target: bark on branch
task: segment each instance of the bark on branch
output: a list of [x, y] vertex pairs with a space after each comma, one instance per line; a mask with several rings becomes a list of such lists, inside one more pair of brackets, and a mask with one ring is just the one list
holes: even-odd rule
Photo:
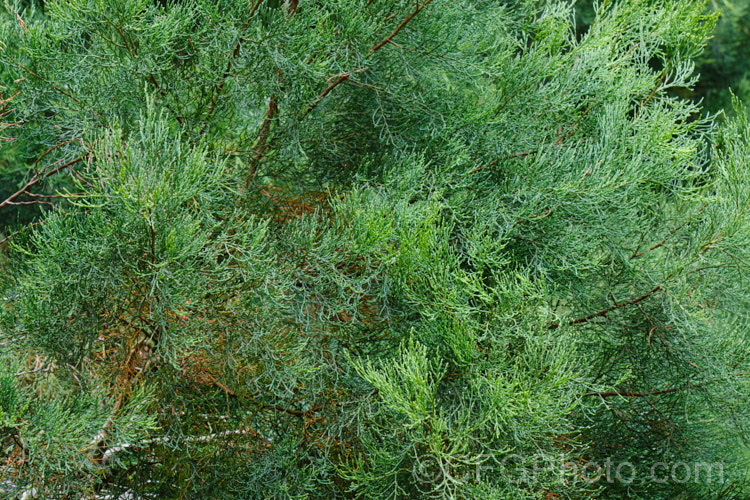
[[616, 396], [627, 397], [643, 397], [673, 393], [687, 388], [691, 388], [693, 386], [684, 386], [680, 387], [661, 390], [656, 390], [645, 392], [619, 391], [597, 392], [587, 393], [583, 396], [596, 396], [604, 398]]
[[[369, 50], [367, 54], [370, 55], [376, 52], [385, 45], [391, 42], [394, 37], [420, 12], [433, 1], [431, 0], [425, 0], [422, 4], [418, 4], [415, 10], [404, 19], [386, 38], [379, 42], [374, 44]], [[351, 74], [347, 72], [336, 75], [335, 80], [326, 87], [326, 88], [305, 111], [302, 116], [304, 117], [311, 113], [326, 96], [335, 88], [342, 83], [350, 78]], [[360, 72], [365, 69], [355, 71], [354, 73]]]
[[41, 172], [36, 174], [20, 189], [14, 193], [5, 200], [0, 203], [0, 210], [6, 206], [15, 205], [20, 203], [14, 201], [18, 198], [18, 197], [28, 192], [29, 189], [38, 184], [43, 180], [83, 160], [86, 156], [84, 155], [58, 166], [53, 169], [46, 172]]
[[[588, 322], [598, 317], [604, 317], [609, 313], [615, 310], [640, 303], [661, 289], [662, 285], [657, 285], [646, 293], [634, 299], [625, 302], [619, 303], [607, 308], [580, 318], [567, 322], [568, 325], [575, 325]], [[553, 323], [548, 326], [548, 329], [553, 330], [558, 328], [562, 324], [558, 323]]]

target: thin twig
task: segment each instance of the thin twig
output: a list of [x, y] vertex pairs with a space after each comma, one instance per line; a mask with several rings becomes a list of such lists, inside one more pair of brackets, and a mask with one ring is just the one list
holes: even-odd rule
[[654, 96], [660, 87], [666, 76], [666, 69], [661, 74], [657, 81], [656, 85], [650, 94], [644, 102], [640, 105], [638, 109], [635, 113], [634, 117], [637, 118], [642, 110], [650, 101]]
[[46, 367], [18, 372], [14, 374], [16, 377], [30, 374], [41, 373], [45, 373], [50, 371], [56, 368], [52, 365]]
[[83, 142], [80, 138], [70, 140], [66, 141], [57, 144], [51, 147], [44, 152], [38, 157], [34, 163], [34, 169], [35, 173], [39, 174], [37, 167], [40, 161], [51, 152], [61, 147], [69, 144], [75, 142]]
[[691, 386], [680, 387], [662, 390], [657, 390], [645, 392], [618, 391], [596, 392], [583, 394], [585, 396], [598, 396], [603, 398], [615, 396], [630, 397], [643, 397], [673, 393], [683, 389], [693, 387]]
[[[257, 431], [248, 425], [245, 425], [246, 429], [238, 429], [219, 432], [207, 435], [193, 436], [187, 436], [182, 439], [186, 442], [209, 442], [213, 440], [236, 435], [248, 435], [260, 439], [266, 448], [273, 448], [271, 441], [264, 437]], [[163, 443], [167, 443], [171, 441], [169, 436], [157, 438], [149, 438], [133, 444], [123, 444], [111, 447], [106, 450], [99, 461], [102, 463], [106, 463], [116, 454], [131, 448], [142, 448], [152, 444]], [[91, 445], [97, 446], [102, 442], [105, 436], [97, 435]]]
[[266, 404], [262, 404], [262, 407], [266, 409], [270, 409], [281, 412], [300, 418], [306, 417], [310, 417], [314, 413], [320, 411], [321, 407], [316, 407], [306, 411], [296, 410], [288, 408], [285, 408], [273, 405]]
[[19, 202], [13, 201], [7, 202], [7, 205], [11, 206], [22, 205], [29, 205], [44, 204], [49, 205], [54, 207], [55, 205], [53, 203], [46, 201], [38, 200], [35, 200], [31, 201], [23, 201]]
[[[646, 253], [661, 247], [665, 244], [667, 239], [668, 239], [674, 235], [681, 229], [691, 222], [693, 218], [687, 218], [683, 223], [671, 230], [663, 240], [644, 251], [638, 252], [633, 254], [630, 258], [639, 257]], [[700, 214], [704, 210], [708, 203], [703, 203], [695, 213], [695, 215]]]
[[427, 0], [422, 4], [417, 6], [416, 10], [411, 14], [404, 19], [399, 25], [387, 38], [380, 42], [372, 46], [368, 53], [373, 53], [380, 49], [383, 46], [391, 41], [415, 16], [429, 4], [433, 0]]
[[258, 165], [269, 149], [268, 139], [270, 134], [270, 128], [272, 123], [276, 118], [278, 114], [278, 99], [276, 94], [272, 94], [269, 100], [269, 105], [265, 116], [260, 128], [258, 138], [256, 142], [255, 151], [250, 162], [248, 176], [248, 180], [254, 177], [256, 173]]
[[[662, 285], [657, 285], [646, 293], [634, 299], [620, 303], [602, 310], [574, 320], [569, 321], [567, 324], [571, 326], [588, 322], [598, 317], [603, 317], [615, 310], [623, 308], [628, 306], [637, 304], [648, 298], [653, 294], [662, 289]], [[557, 329], [560, 325], [560, 323], [553, 323], [548, 326], [549, 330]]]
[[[385, 45], [392, 42], [392, 40], [411, 20], [429, 4], [433, 1], [427, 0], [420, 5], [418, 4], [415, 10], [404, 19], [386, 38], [372, 46], [366, 55], [370, 55], [376, 52]], [[347, 72], [336, 75], [334, 81], [328, 85], [324, 91], [319, 94], [315, 100], [305, 111], [302, 116], [303, 118], [311, 113], [328, 94], [339, 85], [350, 78], [351, 74]], [[364, 71], [364, 69], [355, 71], [353, 73]]]
[[[583, 396], [598, 396], [603, 398], [616, 396], [629, 397], [645, 397], [655, 395], [660, 395], [672, 393], [687, 389], [697, 389], [716, 381], [721, 380], [721, 378], [712, 378], [696, 384], [687, 384], [677, 387], [667, 389], [647, 391], [648, 392], [622, 391], [592, 392], [583, 394]], [[730, 374], [726, 377], [734, 377], [732, 376], [742, 377], [742, 374]]]
[[[323, 99], [334, 89], [340, 84], [350, 79], [351, 73], [345, 72], [329, 78], [328, 80], [329, 84], [318, 96], [314, 102], [307, 108], [303, 114], [304, 117], [314, 110]], [[354, 74], [368, 70], [370, 67], [364, 67], [351, 72]]]
[[32, 76], [51, 85], [55, 90], [67, 96], [72, 99], [77, 103], [80, 104], [80, 101], [75, 97], [66, 91], [62, 89], [48, 80], [44, 78], [17, 62], [15, 64], [22, 69]]
[[43, 174], [36, 174], [20, 189], [9, 197], [4, 201], [0, 203], [0, 209], [8, 205], [17, 204], [13, 200], [26, 193], [31, 188], [46, 178], [51, 176], [70, 166], [83, 160], [85, 156], [81, 156], [61, 165]]

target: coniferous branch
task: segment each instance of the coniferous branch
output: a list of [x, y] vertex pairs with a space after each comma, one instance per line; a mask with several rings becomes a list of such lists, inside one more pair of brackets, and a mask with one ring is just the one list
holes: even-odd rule
[[79, 138], [69, 140], [56, 144], [49, 148], [40, 155], [35, 159], [33, 167], [36, 174], [39, 174], [38, 166], [42, 159], [52, 152], [59, 148], [75, 142], [81, 142], [83, 145], [83, 141]]
[[697, 387], [692, 385], [686, 385], [681, 387], [659, 390], [655, 390], [644, 392], [622, 391], [593, 392], [584, 394], [584, 396], [597, 396], [603, 398], [616, 396], [623, 397], [644, 397], [658, 395], [669, 394], [686, 389]]
[[28, 193], [28, 190], [41, 182], [45, 179], [83, 160], [87, 156], [79, 156], [79, 157], [68, 161], [48, 171], [46, 169], [53, 165], [49, 165], [33, 176], [24, 186], [0, 203], [0, 209], [6, 206], [14, 204], [25, 203], [13, 201], [20, 196]]
[[[725, 463], [725, 476], [743, 487], [737, 441], [747, 421], [748, 378], [727, 375], [748, 371], [747, 319], [750, 231], [747, 119], [721, 123], [669, 89], [692, 86], [691, 67], [715, 20], [697, 2], [616, 0], [602, 5], [586, 35], [576, 34], [570, 3], [456, 1], [195, 2], [57, 2], [23, 16], [23, 28], [8, 9], [0, 20], [2, 79], [13, 95], [13, 143], [1, 152], [0, 175], [14, 179], [12, 190], [39, 179], [4, 205], [45, 200], [58, 208], [22, 218], [2, 256], [0, 326], [0, 428], [13, 429], [0, 452], [0, 476], [11, 478], [2, 497], [35, 491], [40, 498], [103, 496], [269, 498], [494, 498], [544, 496], [625, 498], [623, 484], [586, 481], [562, 466], [515, 483], [492, 466], [554, 455], [563, 463]], [[718, 487], [705, 477], [691, 484], [655, 483], [638, 471], [626, 494], [657, 499], [712, 496]], [[82, 153], [67, 175], [44, 177]], [[31, 78], [16, 61], [44, 78]]]
[[51, 87], [59, 93], [64, 95], [68, 97], [80, 105], [82, 103], [74, 96], [65, 90], [61, 88], [55, 84], [53, 84], [47, 80], [36, 73], [32, 71], [19, 62], [16, 62], [16, 65], [28, 74], [39, 80], [43, 82], [51, 85]]
[[[693, 389], [704, 388], [707, 384], [715, 382], [721, 379], [712, 379], [701, 383], [685, 384], [667, 389], [656, 389], [649, 391], [642, 392], [632, 391], [615, 391], [591, 392], [583, 394], [585, 396], [597, 396], [603, 398], [616, 396], [625, 397], [646, 397], [654, 395], [659, 395], [670, 394], [688, 389]], [[734, 376], [742, 377], [742, 374], [734, 374]]]
[[21, 202], [13, 201], [6, 201], [6, 205], [9, 206], [35, 205], [48, 205], [55, 208], [55, 205], [48, 201], [37, 200], [29, 201], [19, 201]]
[[644, 254], [654, 250], [658, 248], [661, 248], [666, 242], [666, 238], [659, 242], [659, 243], [655, 244], [643, 251], [635, 253], [630, 258], [634, 258], [642, 256]]
[[24, 32], [28, 34], [28, 28], [27, 28], [25, 23], [19, 13], [19, 12], [14, 9], [8, 4], [7, 0], [4, 0], [3, 4], [15, 17], [16, 20]]
[[253, 149], [255, 150], [250, 163], [246, 183], [256, 176], [258, 166], [261, 161], [268, 151], [269, 147], [268, 141], [270, 133], [270, 128], [273, 121], [277, 118], [278, 112], [278, 102], [276, 94], [272, 94], [269, 99], [268, 109], [266, 113], [263, 121], [259, 130], [258, 137]]
[[652, 99], [659, 89], [664, 81], [667, 75], [666, 70], [663, 70], [659, 76], [653, 90], [648, 96], [640, 105], [636, 111], [634, 116], [636, 118], [640, 115], [641, 111], [645, 108]]
[[[623, 302], [617, 303], [613, 306], [606, 308], [594, 313], [568, 321], [567, 324], [571, 326], [586, 323], [598, 317], [604, 317], [614, 310], [620, 309], [637, 304], [645, 300], [658, 291], [662, 289], [662, 285], [658, 285], [653, 288], [639, 297]], [[552, 323], [546, 328], [553, 330], [560, 327], [560, 323]]]
[[328, 79], [329, 85], [318, 95], [313, 103], [308, 106], [303, 114], [303, 118], [313, 111], [322, 100], [334, 89], [340, 84], [349, 80], [351, 74], [359, 73], [367, 70], [369, 68], [365, 67], [360, 69], [354, 70], [352, 73], [346, 72], [336, 75]]
[[431, 0], [426, 0], [420, 4], [417, 1], [417, 6], [415, 10], [410, 14], [383, 40], [375, 44], [370, 48], [369, 53], [374, 53], [392, 40], [407, 24], [429, 4], [433, 1]]
[[[273, 449], [273, 443], [263, 436], [258, 431], [245, 424], [244, 428], [218, 432], [206, 435], [190, 436], [185, 437], [185, 441], [191, 443], [206, 443], [232, 436], [241, 436], [248, 435], [260, 440], [265, 448]], [[138, 448], [145, 449], [154, 444], [168, 444], [171, 440], [167, 437], [161, 438], [149, 438], [136, 443], [128, 444], [121, 444], [106, 448], [104, 452], [97, 462], [105, 465], [113, 459], [116, 455], [133, 448]], [[105, 436], [97, 437], [92, 443], [92, 447], [98, 447]]]
[[[419, 1], [414, 11], [405, 17], [403, 21], [384, 39], [374, 44], [369, 50], [367, 55], [373, 54], [391, 41], [407, 24], [429, 4], [433, 1], [427, 0], [420, 4]], [[348, 71], [330, 78], [334, 79], [317, 97], [305, 110], [303, 114], [303, 118], [311, 113], [326, 96], [339, 85], [349, 79], [351, 75]], [[363, 72], [366, 68], [362, 69], [356, 70], [352, 73]]]
[[285, 0], [285, 5], [287, 8], [290, 16], [294, 15], [298, 6], [298, 0]]
[[[233, 63], [239, 53], [241, 47], [245, 40], [243, 36], [240, 36], [235, 44], [233, 49], [228, 58], [226, 66], [212, 94], [212, 98], [209, 104], [198, 135], [203, 136], [206, 129], [209, 124], [220, 95], [224, 88], [226, 81], [230, 74]], [[253, 19], [258, 9], [265, 0], [254, 0], [254, 1], [247, 18], [241, 29], [243, 31], [247, 28]], [[273, 103], [274, 110], [278, 103], [275, 102], [272, 94], [267, 115], [271, 113], [272, 108], [271, 103]]]
[[[14, 94], [6, 98], [2, 99], [2, 93], [0, 93], [0, 119], [12, 113], [15, 109], [9, 107], [12, 101], [19, 96], [21, 90], [17, 90]], [[20, 119], [19, 121], [8, 123], [0, 121], [0, 132], [12, 127], [17, 127], [24, 123]], [[0, 141], [10, 142], [15, 140], [15, 138], [11, 138], [0, 136]]]

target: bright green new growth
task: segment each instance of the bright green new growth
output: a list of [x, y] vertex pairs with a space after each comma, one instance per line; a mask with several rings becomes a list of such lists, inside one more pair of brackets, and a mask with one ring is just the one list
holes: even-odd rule
[[[459, 0], [162, 2], [77, 0], [45, 2], [43, 13], [8, 6], [1, 27], [4, 97], [13, 96], [12, 133], [31, 182], [0, 205], [50, 200], [53, 207], [9, 238], [0, 316], [1, 497], [35, 493], [44, 498], [114, 498], [123, 493], [149, 498], [711, 498], [747, 495], [748, 345], [750, 234], [750, 120], [742, 113], [723, 126], [673, 91], [694, 85], [693, 66], [716, 22], [702, 4], [675, 0], [603, 2], [589, 31], [577, 41], [571, 5], [556, 2]], [[696, 480], [648, 475], [655, 463], [721, 465]], [[597, 467], [632, 463], [623, 480], [597, 476]]]

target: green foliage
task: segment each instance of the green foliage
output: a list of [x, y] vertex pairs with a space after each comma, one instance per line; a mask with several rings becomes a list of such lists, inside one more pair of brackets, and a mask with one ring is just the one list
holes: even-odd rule
[[[13, 91], [0, 84], [0, 142], [2, 146], [0, 150], [0, 199], [5, 200], [22, 186], [25, 182], [24, 178], [29, 169], [24, 156], [30, 152], [24, 150], [27, 143], [15, 141], [18, 130], [18, 118], [14, 112], [17, 97]], [[39, 212], [39, 206], [18, 206], [10, 207], [6, 206], [0, 215], [0, 239], [5, 238], [7, 228], [16, 225], [30, 222]], [[14, 37], [0, 36], [0, 50], [6, 54], [19, 55], [19, 41]], [[0, 33], [7, 33], [15, 20], [4, 11], [0, 19]], [[7, 65], [0, 65], [0, 81], [7, 82], [11, 79]]]
[[[36, 494], [44, 498], [364, 498], [710, 498], [747, 495], [748, 341], [750, 222], [750, 122], [739, 104], [736, 118], [722, 124], [676, 92], [696, 85], [694, 66], [717, 20], [702, 4], [675, 0], [603, 2], [586, 33], [577, 37], [571, 4], [554, 2], [493, 2], [480, 0], [163, 2], [78, 0], [45, 2], [43, 13], [8, 5], [2, 27], [4, 80], [20, 124], [12, 129], [28, 188], [0, 205], [1, 210], [54, 193], [48, 213], [11, 236], [0, 310], [1, 497]], [[648, 474], [659, 464], [721, 465], [722, 471], [687, 482]], [[600, 465], [633, 466], [633, 479], [597, 475]]]
[[750, 14], [750, 2], [743, 0], [731, 2], [727, 0], [713, 0], [708, 4], [713, 10], [721, 12], [716, 29], [700, 64], [701, 84], [698, 90], [700, 96], [705, 98], [707, 108], [714, 110], [723, 109], [730, 113], [734, 108], [726, 89], [731, 88], [734, 93], [738, 95], [745, 104], [750, 101], [750, 73], [745, 62], [750, 58], [750, 29], [747, 21]]
[[[750, 3], [746, 0], [711, 0], [706, 2], [706, 8], [719, 15], [715, 28], [708, 41], [706, 50], [696, 60], [696, 70], [701, 76], [694, 88], [678, 88], [673, 90], [676, 94], [696, 100], [701, 100], [705, 109], [711, 112], [723, 111], [728, 114], [733, 113], [734, 107], [728, 89], [740, 97], [743, 103], [750, 102], [750, 81], [746, 61], [750, 59], [750, 29], [747, 21], [750, 15]], [[595, 19], [595, 2], [591, 0], [576, 0], [575, 5], [576, 10], [577, 30], [581, 33], [585, 32]]]

